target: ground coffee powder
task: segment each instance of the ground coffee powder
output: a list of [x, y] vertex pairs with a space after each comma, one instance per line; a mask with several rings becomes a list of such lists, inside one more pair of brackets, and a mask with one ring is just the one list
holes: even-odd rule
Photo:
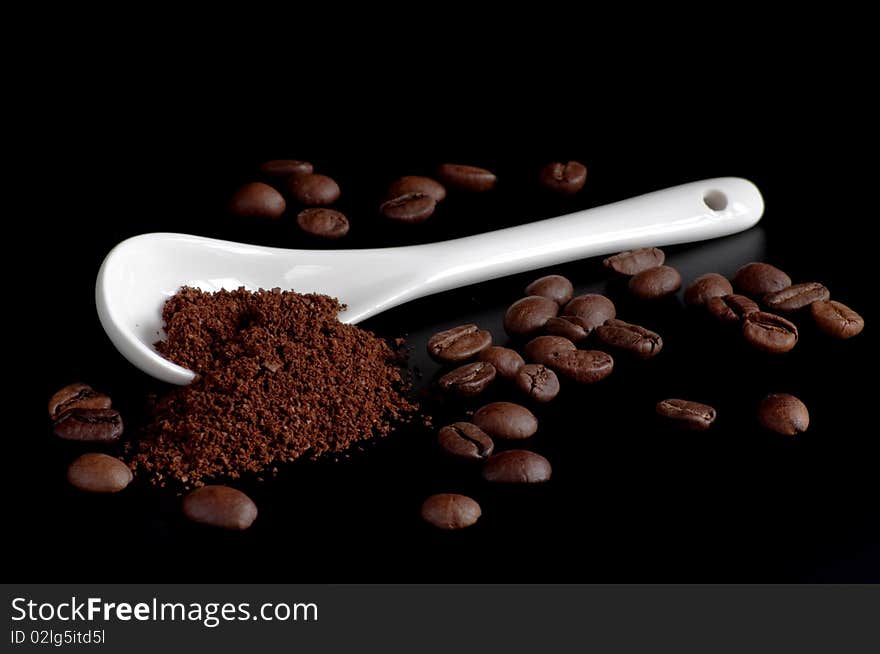
[[406, 420], [417, 408], [407, 399], [401, 358], [386, 341], [356, 326], [341, 323], [336, 316], [343, 307], [334, 298], [312, 294], [306, 295], [278, 290], [251, 292], [242, 289], [209, 293], [185, 287], [167, 301], [163, 311], [167, 338], [156, 346], [165, 357], [199, 374], [191, 385], [174, 390], [157, 401], [152, 417], [139, 440], [129, 445], [128, 460], [136, 474], [146, 476], [159, 486], [174, 481], [186, 486], [200, 486], [209, 478], [236, 478], [247, 472], [260, 472], [279, 462], [344, 450], [356, 442], [388, 434], [398, 422]]

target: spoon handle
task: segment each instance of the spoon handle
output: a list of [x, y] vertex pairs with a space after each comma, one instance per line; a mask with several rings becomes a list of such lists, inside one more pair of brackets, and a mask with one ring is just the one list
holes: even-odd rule
[[742, 231], [756, 224], [764, 211], [763, 199], [754, 184], [742, 178], [724, 177], [690, 183], [642, 195], [615, 203], [533, 223], [458, 239], [411, 248], [430, 272], [420, 295], [434, 293], [503, 276], [588, 257], [641, 247], [668, 245], [709, 239]]

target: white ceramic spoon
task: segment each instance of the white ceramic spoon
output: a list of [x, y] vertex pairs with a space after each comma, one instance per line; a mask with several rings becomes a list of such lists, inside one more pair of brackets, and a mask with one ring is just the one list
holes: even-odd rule
[[718, 178], [695, 182], [555, 218], [445, 242], [393, 248], [349, 250], [292, 250], [248, 245], [180, 234], [158, 233], [136, 236], [117, 245], [105, 258], [96, 282], [96, 302], [100, 321], [114, 345], [134, 366], [163, 381], [182, 385], [191, 382], [194, 373], [161, 357], [152, 345], [163, 336], [161, 310], [164, 302], [184, 284], [208, 291], [245, 287], [249, 289], [280, 287], [301, 292], [318, 292], [338, 298], [349, 306], [340, 319], [353, 323], [415, 298], [507, 275], [579, 259], [638, 247], [667, 245], [708, 239], [738, 232], [754, 225], [764, 212], [761, 194], [751, 182], [738, 178]]

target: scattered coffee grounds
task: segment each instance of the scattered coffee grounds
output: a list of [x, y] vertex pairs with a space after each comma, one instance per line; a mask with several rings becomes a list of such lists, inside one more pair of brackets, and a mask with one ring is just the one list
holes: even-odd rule
[[277, 463], [344, 450], [360, 441], [388, 434], [397, 422], [405, 421], [417, 408], [405, 396], [407, 388], [401, 368], [401, 357], [384, 340], [361, 328], [341, 323], [336, 316], [343, 307], [333, 298], [313, 294], [305, 295], [277, 289], [252, 293], [243, 289], [210, 293], [185, 287], [167, 301], [163, 310], [167, 339], [156, 346], [165, 357], [198, 373], [197, 380], [160, 398], [140, 440], [129, 446], [127, 457], [133, 470], [161, 486], [173, 481], [186, 486], [199, 486], [210, 478], [236, 478], [246, 472], [258, 473]]

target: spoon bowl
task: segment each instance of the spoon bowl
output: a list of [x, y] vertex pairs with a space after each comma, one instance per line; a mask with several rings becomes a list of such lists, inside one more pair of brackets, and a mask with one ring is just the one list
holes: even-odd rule
[[244, 287], [250, 290], [275, 287], [331, 295], [348, 306], [339, 319], [352, 324], [412, 299], [490, 279], [579, 259], [638, 247], [659, 246], [702, 240], [739, 232], [756, 224], [764, 211], [761, 194], [751, 182], [738, 178], [718, 178], [687, 184], [555, 218], [454, 240], [415, 246], [351, 250], [295, 250], [249, 245], [183, 234], [163, 233], [146, 234], [127, 239], [111, 250], [101, 266], [96, 283], [96, 304], [100, 321], [114, 345], [130, 362], [151, 376], [180, 386], [193, 381], [194, 373], [163, 358], [153, 345], [163, 337], [162, 306], [183, 285], [211, 291]]

